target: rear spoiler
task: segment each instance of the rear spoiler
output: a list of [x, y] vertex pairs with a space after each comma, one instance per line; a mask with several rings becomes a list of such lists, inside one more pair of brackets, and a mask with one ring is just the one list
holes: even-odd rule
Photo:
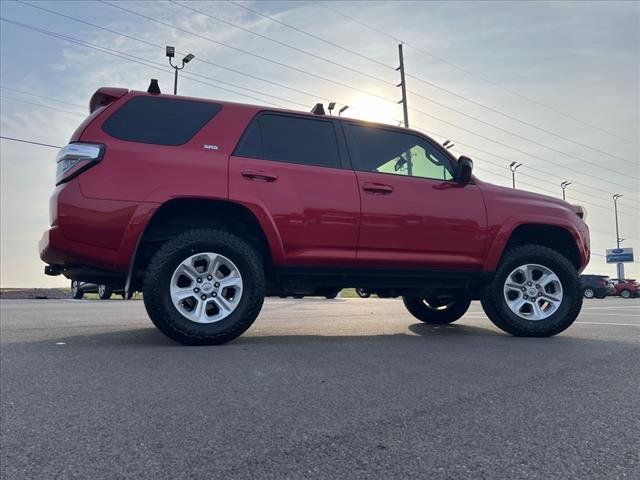
[[102, 87], [97, 90], [92, 96], [89, 103], [89, 108], [91, 114], [98, 108], [109, 104], [127, 94], [129, 90], [124, 88]]

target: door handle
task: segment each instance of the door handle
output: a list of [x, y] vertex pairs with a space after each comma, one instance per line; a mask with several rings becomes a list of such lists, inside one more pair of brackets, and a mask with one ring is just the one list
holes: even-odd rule
[[373, 194], [383, 195], [387, 195], [393, 193], [393, 187], [389, 185], [380, 183], [370, 182], [365, 182], [362, 187], [365, 192]]
[[275, 175], [269, 174], [265, 172], [254, 170], [243, 170], [241, 173], [243, 177], [252, 180], [257, 181], [270, 182], [274, 182], [279, 178]]

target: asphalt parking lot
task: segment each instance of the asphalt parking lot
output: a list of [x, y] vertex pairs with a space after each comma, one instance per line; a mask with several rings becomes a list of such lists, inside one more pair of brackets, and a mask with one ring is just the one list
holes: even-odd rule
[[518, 339], [496, 330], [475, 303], [463, 320], [446, 327], [430, 327], [414, 320], [397, 299], [269, 300], [254, 326], [242, 338], [221, 347], [180, 347], [152, 328], [141, 301], [6, 300], [1, 302], [1, 478], [8, 479], [81, 478], [207, 478], [374, 478], [485, 479], [568, 478], [640, 478], [640, 300], [611, 299], [586, 301], [580, 318], [567, 332], [550, 339]]

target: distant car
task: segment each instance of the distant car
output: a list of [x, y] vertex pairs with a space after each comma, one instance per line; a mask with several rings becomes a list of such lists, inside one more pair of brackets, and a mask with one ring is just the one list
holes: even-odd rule
[[636, 280], [630, 279], [613, 279], [613, 281], [615, 292], [612, 294], [624, 298], [634, 298], [640, 295], [640, 284]]
[[125, 297], [125, 293], [124, 290], [114, 290], [107, 285], [83, 282], [72, 280], [71, 285], [71, 294], [73, 299], [82, 299], [85, 293], [97, 293], [100, 299], [105, 300], [110, 299], [113, 293], [119, 294]]
[[604, 298], [608, 295], [613, 294], [615, 290], [613, 283], [608, 276], [600, 275], [583, 275], [580, 276], [583, 294], [585, 298]]

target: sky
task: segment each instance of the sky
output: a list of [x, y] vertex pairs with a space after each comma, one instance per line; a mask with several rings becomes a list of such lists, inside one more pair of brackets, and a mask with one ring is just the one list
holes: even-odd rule
[[[640, 260], [640, 3], [633, 2], [472, 2], [182, 1], [20, 1], [0, 1], [0, 131], [3, 136], [62, 146], [87, 114], [90, 95], [104, 85], [145, 91], [151, 78], [158, 78], [162, 91], [171, 91], [173, 75], [164, 55], [164, 45], [175, 45], [178, 55], [195, 54], [180, 78], [179, 94], [306, 110], [321, 101], [349, 105], [347, 116], [395, 124], [402, 118], [398, 71], [398, 41], [404, 42], [410, 126], [429, 134], [438, 141], [453, 140], [455, 154], [473, 157], [478, 178], [504, 186], [511, 186], [510, 161], [522, 163], [516, 175], [517, 188], [561, 197], [560, 181], [571, 181], [566, 200], [586, 207], [594, 254], [586, 272], [615, 276], [615, 266], [604, 263], [605, 250], [616, 246], [612, 193], [620, 193], [619, 218], [623, 246], [636, 248], [636, 259]], [[54, 186], [56, 149], [0, 139], [0, 286], [5, 287], [38, 287], [67, 285], [63, 277], [45, 277], [36, 244], [49, 223], [48, 199]], [[626, 265], [627, 278], [640, 278], [640, 262]]]

